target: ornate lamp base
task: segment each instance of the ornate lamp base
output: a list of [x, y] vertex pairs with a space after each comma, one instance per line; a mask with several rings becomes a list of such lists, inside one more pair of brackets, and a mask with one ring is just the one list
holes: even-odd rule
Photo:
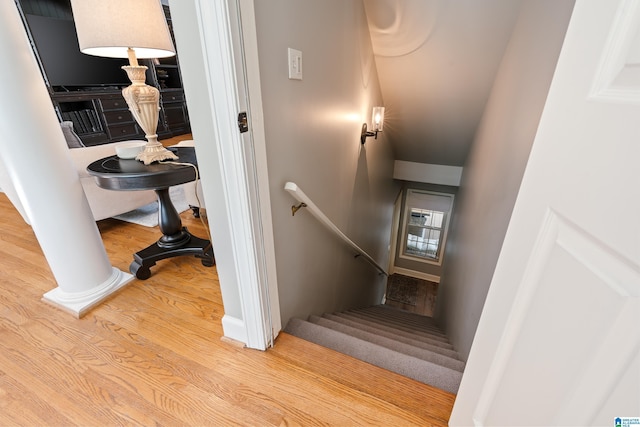
[[148, 141], [144, 149], [141, 153], [136, 156], [136, 160], [142, 161], [146, 166], [154, 162], [157, 162], [165, 160], [175, 160], [179, 158], [171, 151], [165, 148], [161, 143], [157, 141], [157, 135], [147, 135], [146, 137]]
[[158, 122], [159, 102], [159, 91], [154, 87], [149, 86], [144, 83], [147, 66], [132, 65], [122, 67], [127, 73], [132, 85], [123, 89], [122, 93], [134, 118], [145, 132], [145, 136], [148, 141], [143, 152], [135, 158], [147, 165], [157, 161], [179, 159], [176, 155], [162, 146], [158, 141], [156, 131]]

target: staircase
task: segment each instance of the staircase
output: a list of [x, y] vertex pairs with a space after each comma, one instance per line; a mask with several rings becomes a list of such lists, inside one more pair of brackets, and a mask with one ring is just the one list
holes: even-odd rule
[[449, 343], [447, 338], [435, 325], [431, 318], [382, 305], [320, 316], [311, 316], [307, 321], [295, 318], [291, 319], [284, 330], [290, 334], [424, 383], [455, 394], [458, 389], [464, 368], [464, 362], [460, 361], [457, 353]]

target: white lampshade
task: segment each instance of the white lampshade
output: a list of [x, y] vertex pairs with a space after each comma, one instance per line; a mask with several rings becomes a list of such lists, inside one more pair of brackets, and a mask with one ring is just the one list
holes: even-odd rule
[[136, 57], [141, 59], [169, 57], [175, 55], [175, 51], [160, 0], [71, 0], [72, 7], [80, 48], [83, 53], [96, 56], [116, 58], [128, 58], [127, 48], [132, 48], [135, 52]]

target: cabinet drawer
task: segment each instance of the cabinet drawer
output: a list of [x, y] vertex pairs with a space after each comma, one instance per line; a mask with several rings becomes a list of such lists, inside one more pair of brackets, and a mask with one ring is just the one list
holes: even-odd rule
[[107, 125], [119, 124], [126, 123], [134, 121], [132, 114], [127, 110], [119, 110], [117, 111], [104, 111], [104, 115]]
[[186, 120], [185, 114], [181, 104], [180, 105], [167, 107], [165, 105], [164, 112], [166, 123], [170, 126], [178, 124], [184, 124]]
[[133, 122], [128, 124], [116, 125], [109, 126], [108, 129], [112, 139], [120, 139], [126, 137], [137, 136], [139, 133], [137, 126]]
[[184, 100], [184, 93], [182, 92], [170, 92], [166, 93], [162, 93], [161, 97], [163, 103], [178, 103], [178, 102], [182, 103]]
[[124, 98], [116, 98], [102, 99], [100, 100], [102, 107], [103, 111], [122, 109], [128, 109], [128, 106]]

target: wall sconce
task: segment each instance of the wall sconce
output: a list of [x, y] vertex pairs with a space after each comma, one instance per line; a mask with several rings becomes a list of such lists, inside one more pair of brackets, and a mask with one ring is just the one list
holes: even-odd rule
[[374, 136], [376, 140], [378, 132], [382, 132], [384, 121], [384, 112], [385, 108], [380, 106], [373, 107], [372, 116], [372, 131], [367, 131], [367, 124], [363, 122], [360, 140], [361, 144], [365, 144], [367, 136], [368, 137]]

